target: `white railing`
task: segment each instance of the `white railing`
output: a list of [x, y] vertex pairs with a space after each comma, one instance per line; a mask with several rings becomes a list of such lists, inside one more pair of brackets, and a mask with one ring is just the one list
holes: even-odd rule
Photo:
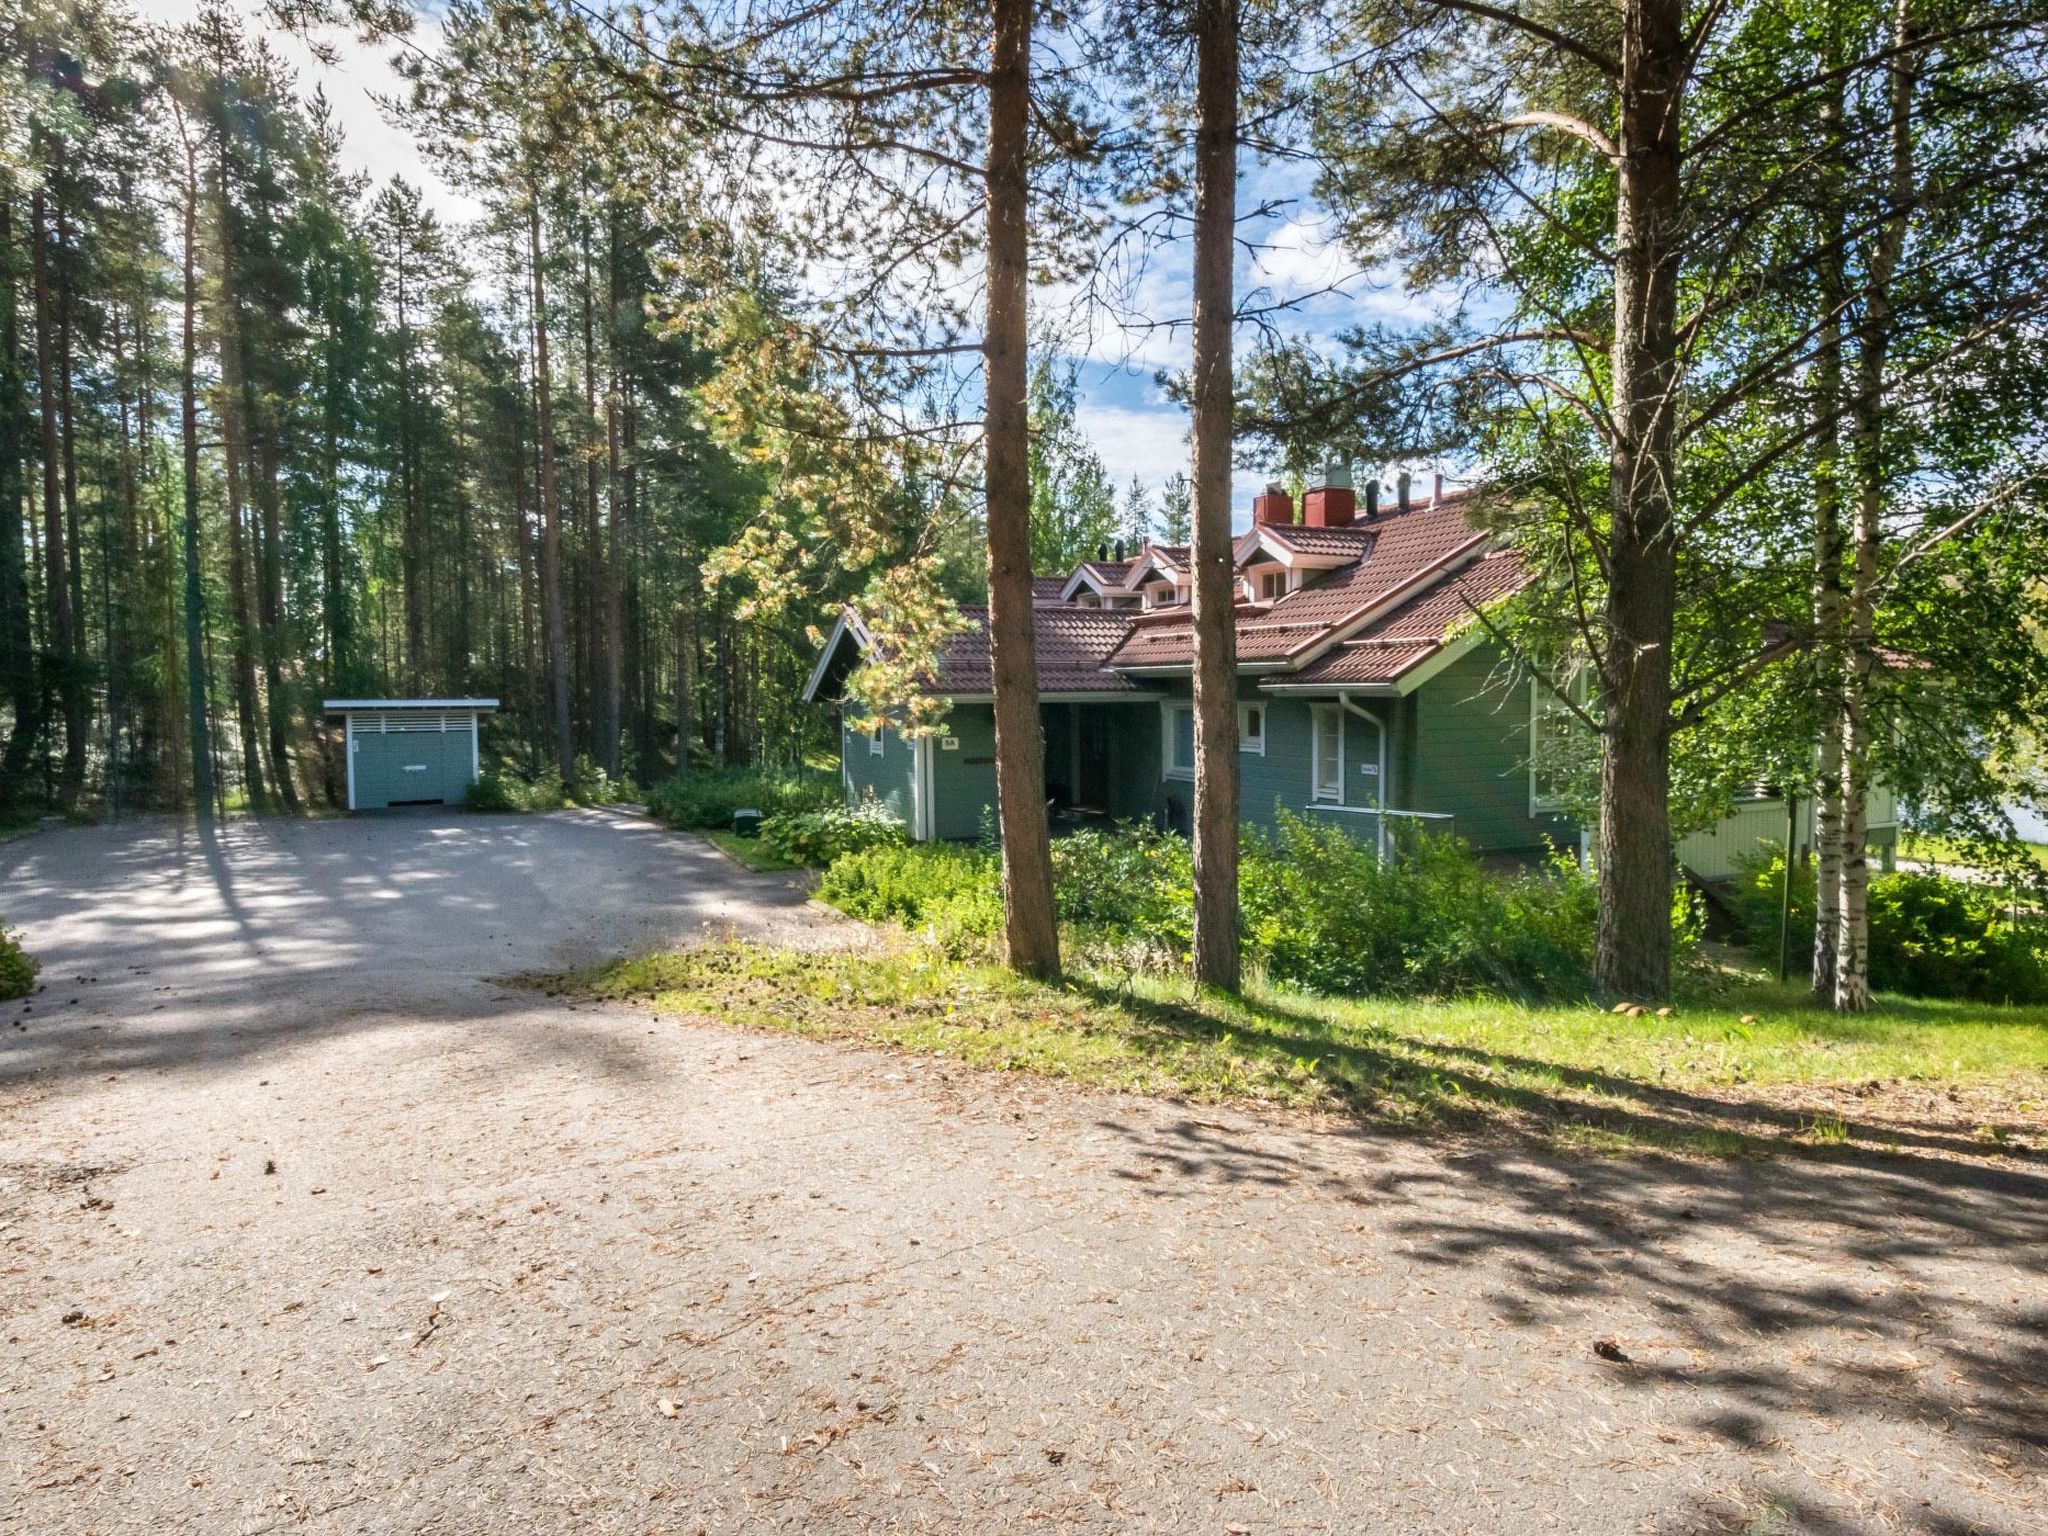
[[1426, 812], [1366, 806], [1345, 805], [1331, 801], [1311, 801], [1306, 808], [1313, 811], [1372, 816], [1376, 818], [1375, 839], [1376, 854], [1383, 862], [1387, 856], [1388, 818], [1404, 818], [1427, 822], [1447, 822], [1455, 819], [1453, 813]]

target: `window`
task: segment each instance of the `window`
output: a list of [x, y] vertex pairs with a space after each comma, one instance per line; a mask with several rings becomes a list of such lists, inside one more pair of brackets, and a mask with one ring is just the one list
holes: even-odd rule
[[1195, 770], [1193, 705], [1189, 703], [1174, 703], [1163, 706], [1164, 722], [1164, 771], [1167, 777], [1192, 778]]
[[1343, 728], [1342, 707], [1336, 704], [1319, 704], [1312, 707], [1313, 742], [1312, 759], [1312, 800], [1343, 803]]
[[1258, 596], [1263, 600], [1276, 600], [1287, 592], [1287, 574], [1284, 568], [1260, 572], [1258, 576]]
[[1265, 724], [1265, 712], [1263, 703], [1246, 703], [1239, 706], [1238, 722], [1239, 730], [1239, 744], [1241, 753], [1264, 756], [1266, 751]]
[[[1593, 759], [1585, 728], [1573, 709], [1541, 679], [1530, 679], [1529, 776], [1529, 806], [1531, 815], [1568, 811]], [[1572, 701], [1585, 708], [1590, 696], [1587, 672], [1580, 670], [1565, 684]]]
[[880, 755], [884, 754], [885, 728], [878, 722], [875, 727], [867, 734], [869, 751], [870, 755]]

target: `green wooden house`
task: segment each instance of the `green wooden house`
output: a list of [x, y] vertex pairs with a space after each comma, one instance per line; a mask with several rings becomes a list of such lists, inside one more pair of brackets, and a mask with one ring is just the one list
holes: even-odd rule
[[[1381, 847], [1404, 822], [1454, 834], [1483, 854], [1527, 858], [1578, 845], [1582, 829], [1563, 812], [1531, 743], [1555, 742], [1568, 713], [1508, 658], [1475, 615], [1528, 583], [1517, 558], [1470, 522], [1470, 494], [1412, 496], [1405, 474], [1388, 506], [1374, 481], [1360, 500], [1340, 469], [1306, 492], [1300, 514], [1278, 486], [1255, 499], [1253, 525], [1237, 542], [1241, 808], [1246, 821], [1270, 824], [1280, 810], [1340, 825]], [[1131, 558], [1085, 562], [1065, 577], [1038, 577], [1034, 616], [1048, 798], [1057, 821], [1140, 820], [1186, 832], [1193, 808], [1190, 573], [1186, 548], [1149, 546]], [[842, 705], [841, 754], [848, 803], [873, 795], [923, 840], [973, 838], [995, 800], [995, 752], [986, 610], [966, 608], [967, 629], [947, 640], [929, 688], [949, 701], [943, 737], [859, 731]], [[1678, 857], [1702, 879], [1726, 879], [1742, 854], [1787, 832], [1784, 805], [1762, 792], [1737, 803], [1724, 823], [1680, 842]], [[806, 698], [833, 701], [874, 643], [850, 611], [834, 627], [809, 681]], [[1889, 795], [1875, 797], [1870, 845], [1888, 866], [1896, 832]], [[1792, 830], [1810, 844], [1811, 807]]]
[[[1391, 504], [1381, 507], [1376, 482], [1360, 500], [1340, 471], [1306, 493], [1298, 521], [1292, 498], [1275, 486], [1256, 499], [1253, 525], [1237, 542], [1240, 748], [1244, 818], [1269, 824], [1280, 809], [1340, 824], [1377, 843], [1404, 820], [1451, 832], [1485, 853], [1529, 855], [1578, 841], [1578, 828], [1553, 806], [1532, 767], [1531, 732], [1547, 701], [1472, 621], [1475, 610], [1524, 586], [1521, 566], [1469, 522], [1466, 495], [1411, 496], [1405, 478]], [[1048, 799], [1059, 820], [1138, 819], [1185, 831], [1193, 808], [1190, 574], [1186, 549], [1149, 546], [1133, 558], [1085, 563], [1065, 578], [1040, 578], [1034, 608]], [[985, 609], [965, 610], [970, 628], [948, 639], [929, 687], [949, 701], [944, 736], [856, 731], [842, 710], [842, 766], [849, 802], [874, 795], [923, 840], [974, 837], [995, 797], [995, 753]], [[835, 625], [808, 684], [807, 698], [834, 701], [873, 643], [850, 611]]]

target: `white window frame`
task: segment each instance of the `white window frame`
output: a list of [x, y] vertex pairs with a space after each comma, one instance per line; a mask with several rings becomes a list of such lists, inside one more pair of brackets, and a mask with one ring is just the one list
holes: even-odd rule
[[[1254, 595], [1257, 601], [1274, 601], [1286, 595], [1292, 588], [1290, 573], [1283, 567], [1276, 565], [1269, 568], [1260, 568], [1256, 571], [1258, 587]], [[1270, 592], [1266, 590], [1270, 583], [1277, 588]]]
[[885, 750], [886, 726], [879, 723], [867, 733], [869, 756], [883, 756]]
[[[1345, 804], [1345, 712], [1341, 702], [1311, 704], [1310, 798], [1312, 803]], [[1333, 781], [1326, 783], [1322, 777], [1324, 736], [1333, 727], [1335, 732], [1336, 768]]]
[[1161, 704], [1162, 740], [1162, 775], [1169, 780], [1192, 780], [1195, 776], [1195, 768], [1192, 759], [1185, 765], [1176, 764], [1173, 753], [1177, 737], [1175, 726], [1177, 713], [1185, 712], [1190, 718], [1191, 732], [1190, 739], [1192, 744], [1193, 702], [1168, 701]]
[[[1529, 682], [1530, 708], [1528, 727], [1528, 803], [1530, 816], [1562, 814], [1567, 808], [1564, 798], [1557, 795], [1543, 795], [1539, 789], [1538, 746], [1544, 735], [1546, 723], [1561, 717], [1574, 727], [1578, 724], [1569, 707], [1540, 678], [1532, 677]], [[1574, 702], [1583, 706], [1590, 696], [1587, 670], [1581, 669], [1572, 674], [1565, 685]]]
[[[1267, 729], [1269, 725], [1269, 707], [1263, 700], [1240, 703], [1238, 707], [1238, 737], [1240, 754], [1265, 756], [1267, 749]], [[1259, 730], [1254, 734], [1249, 728], [1248, 722], [1254, 713], [1259, 717]]]

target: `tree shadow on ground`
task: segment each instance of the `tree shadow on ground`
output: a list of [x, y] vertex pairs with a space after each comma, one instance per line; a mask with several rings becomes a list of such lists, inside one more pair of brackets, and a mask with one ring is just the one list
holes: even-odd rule
[[[1511, 1059], [1511, 1066], [1552, 1071], [1561, 1089], [1610, 1096], [1611, 1108], [1479, 1073], [1502, 1057], [1436, 1045], [1431, 1066], [1374, 1046], [1333, 1040], [1308, 1018], [1261, 1006], [1256, 1027], [1189, 1008], [1126, 999], [1160, 1034], [1222, 1042], [1241, 1052], [1323, 1057], [1348, 1088], [1337, 1126], [1312, 1134], [1243, 1133], [1216, 1116], [1106, 1118], [1138, 1160], [1122, 1172], [1153, 1198], [1192, 1198], [1207, 1184], [1278, 1188], [1306, 1182], [1357, 1212], [1412, 1263], [1488, 1270], [1501, 1278], [1487, 1299], [1505, 1328], [1577, 1330], [1589, 1355], [1602, 1314], [1629, 1321], [1618, 1347], [1629, 1359], [1597, 1365], [1648, 1414], [1676, 1414], [1683, 1431], [1775, 1464], [1788, 1440], [1822, 1425], [1851, 1425], [1879, 1440], [1905, 1424], [1992, 1484], [2048, 1474], [2048, 1305], [2042, 1302], [2040, 1263], [2048, 1251], [2048, 1177], [1983, 1161], [1983, 1146], [1948, 1135], [1902, 1136], [1896, 1153], [1808, 1147], [1758, 1130], [1794, 1128], [1798, 1116], [1769, 1103], [1694, 1094], [1604, 1073]], [[1410, 1155], [1389, 1135], [1412, 1127], [1382, 1109], [1416, 1072], [1457, 1084], [1432, 1125], [1471, 1134], [1433, 1156]], [[1592, 1127], [1649, 1147], [1690, 1145], [1710, 1130], [1717, 1145], [1770, 1156], [1679, 1158], [1654, 1151], [1622, 1158], [1574, 1154], [1531, 1128]], [[1833, 1524], [1825, 1500], [1787, 1503], [1780, 1526], [1788, 1535], [1868, 1529], [1859, 1519]], [[1933, 1531], [1973, 1529], [1915, 1501], [1904, 1528]], [[1702, 1512], [1670, 1530], [1745, 1529]]]

